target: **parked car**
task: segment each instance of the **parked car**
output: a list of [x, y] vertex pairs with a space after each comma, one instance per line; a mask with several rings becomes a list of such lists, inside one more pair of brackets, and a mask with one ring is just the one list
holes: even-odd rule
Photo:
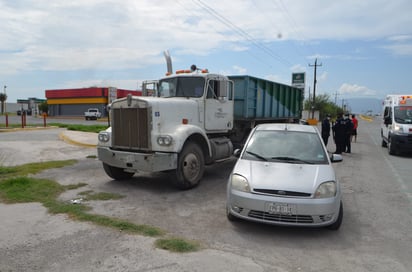
[[339, 229], [343, 216], [343, 209], [340, 186], [331, 163], [341, 161], [343, 156], [336, 154], [329, 154], [316, 127], [299, 124], [260, 124], [252, 130], [243, 149], [234, 152], [238, 159], [230, 176], [227, 187], [227, 216], [229, 220], [241, 219], [277, 225], [315, 227], [328, 227], [332, 229]]
[[102, 114], [99, 110], [98, 108], [89, 108], [84, 114], [85, 120], [98, 120], [96, 119], [101, 118]]
[[32, 110], [30, 109], [24, 109], [20, 110], [17, 110], [17, 115], [20, 116], [24, 113], [24, 114], [28, 115], [32, 115]]

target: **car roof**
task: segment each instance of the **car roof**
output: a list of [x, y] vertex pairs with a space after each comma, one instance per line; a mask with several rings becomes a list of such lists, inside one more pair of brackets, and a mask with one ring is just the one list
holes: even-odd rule
[[289, 123], [267, 123], [265, 124], [259, 124], [256, 128], [256, 130], [269, 130], [290, 131], [305, 132], [310, 133], [317, 133], [317, 129], [315, 126], [299, 124]]

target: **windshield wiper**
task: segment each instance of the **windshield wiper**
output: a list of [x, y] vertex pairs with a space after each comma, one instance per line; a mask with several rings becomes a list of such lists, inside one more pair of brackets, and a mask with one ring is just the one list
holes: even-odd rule
[[273, 160], [284, 161], [291, 163], [301, 163], [310, 164], [314, 164], [314, 163], [309, 161], [303, 160], [297, 158], [284, 156], [280, 156], [278, 157], [274, 157], [270, 158]]
[[256, 157], [264, 161], [268, 161], [268, 159], [256, 153], [248, 151], [245, 152]]

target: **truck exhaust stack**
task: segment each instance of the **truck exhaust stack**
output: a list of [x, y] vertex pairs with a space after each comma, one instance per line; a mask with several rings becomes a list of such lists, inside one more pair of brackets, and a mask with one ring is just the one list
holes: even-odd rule
[[172, 61], [168, 50], [166, 50], [165, 52], [164, 50], [164, 55], [166, 60], [167, 68], [167, 73], [169, 74], [173, 74], [172, 63]]

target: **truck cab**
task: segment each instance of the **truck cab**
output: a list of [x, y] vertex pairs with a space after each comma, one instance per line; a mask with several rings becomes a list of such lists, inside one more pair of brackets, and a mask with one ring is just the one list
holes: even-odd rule
[[402, 152], [412, 152], [412, 94], [410, 95], [388, 95], [385, 99], [383, 105], [383, 119], [381, 129], [382, 146], [388, 148], [389, 155], [398, 154]]
[[130, 96], [115, 100], [110, 107], [110, 116], [111, 127], [103, 132], [99, 133], [98, 152], [98, 157], [103, 163], [103, 167], [108, 175], [115, 179], [127, 179], [137, 172], [154, 172], [175, 171], [174, 185], [182, 189], [188, 189], [197, 185], [203, 175], [205, 164], [211, 164], [218, 160], [229, 158], [234, 150], [228, 135], [233, 127], [233, 110], [234, 106], [233, 83], [225, 76], [197, 70], [180, 70], [157, 81], [152, 81], [154, 87], [147, 92], [143, 86], [143, 96]]

